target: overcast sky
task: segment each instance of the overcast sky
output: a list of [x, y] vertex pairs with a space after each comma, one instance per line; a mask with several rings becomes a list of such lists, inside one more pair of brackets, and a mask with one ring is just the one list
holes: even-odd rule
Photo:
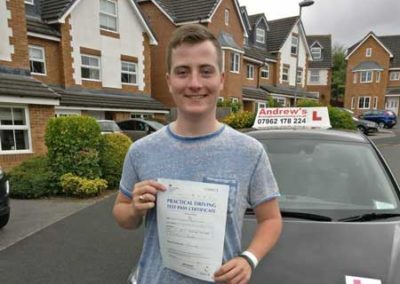
[[[376, 35], [400, 35], [400, 0], [315, 0], [314, 5], [302, 8], [302, 18], [307, 35], [328, 34], [332, 35], [333, 44], [340, 44], [347, 48], [363, 38], [369, 31], [373, 31]], [[298, 4], [302, 0], [238, 0], [241, 6], [246, 6], [248, 14], [264, 13], [268, 20], [272, 20], [287, 17], [294, 16], [299, 14], [299, 8]]]

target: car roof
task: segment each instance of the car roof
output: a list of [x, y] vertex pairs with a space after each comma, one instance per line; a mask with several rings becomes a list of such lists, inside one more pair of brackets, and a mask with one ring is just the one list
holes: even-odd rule
[[349, 131], [326, 129], [270, 129], [266, 130], [258, 130], [252, 131], [245, 133], [255, 138], [260, 140], [265, 139], [302, 139], [317, 140], [338, 141], [347, 142], [366, 143], [370, 143], [368, 139], [363, 135], [357, 132]]

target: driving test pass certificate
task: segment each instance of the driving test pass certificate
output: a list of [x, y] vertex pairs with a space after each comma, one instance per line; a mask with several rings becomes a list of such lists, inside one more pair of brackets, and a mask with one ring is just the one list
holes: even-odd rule
[[220, 184], [195, 182], [178, 180], [164, 179], [158, 179], [159, 182], [167, 187], [166, 192], [157, 192], [157, 218], [160, 248], [164, 265], [168, 268], [191, 277], [207, 281], [213, 281], [213, 275], [220, 267], [222, 263], [226, 221], [227, 215], [227, 207], [229, 192], [229, 186]]

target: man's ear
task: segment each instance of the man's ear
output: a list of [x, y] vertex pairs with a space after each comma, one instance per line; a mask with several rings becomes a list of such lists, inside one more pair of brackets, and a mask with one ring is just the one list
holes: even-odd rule
[[171, 92], [170, 81], [170, 75], [168, 72], [164, 75], [166, 76], [166, 81], [168, 86], [169, 92]]
[[225, 78], [225, 74], [223, 71], [220, 76], [220, 91], [222, 91], [224, 87]]

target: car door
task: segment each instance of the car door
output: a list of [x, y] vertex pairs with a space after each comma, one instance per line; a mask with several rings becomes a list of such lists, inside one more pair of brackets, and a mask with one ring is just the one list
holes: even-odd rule
[[132, 141], [135, 141], [147, 135], [146, 126], [142, 121], [130, 120], [128, 121], [124, 121], [120, 123], [119, 124], [120, 127], [124, 134], [125, 134], [130, 137]]

